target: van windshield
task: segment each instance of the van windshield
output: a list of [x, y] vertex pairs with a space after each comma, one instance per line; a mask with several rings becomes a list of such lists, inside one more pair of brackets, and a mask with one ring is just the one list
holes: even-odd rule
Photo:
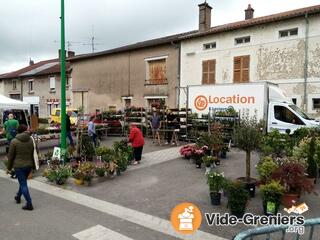
[[289, 105], [289, 107], [295, 111], [299, 116], [307, 120], [314, 120], [311, 118], [299, 108], [295, 105]]

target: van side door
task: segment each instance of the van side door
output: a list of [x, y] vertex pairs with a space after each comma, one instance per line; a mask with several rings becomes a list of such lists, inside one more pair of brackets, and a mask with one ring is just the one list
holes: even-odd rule
[[278, 129], [280, 133], [285, 133], [290, 130], [290, 133], [292, 133], [297, 129], [302, 127], [306, 125], [305, 124], [303, 120], [295, 113], [290, 109], [289, 109], [287, 104], [283, 103], [272, 103], [272, 101], [269, 105], [268, 126], [268, 132], [270, 132], [274, 129]]

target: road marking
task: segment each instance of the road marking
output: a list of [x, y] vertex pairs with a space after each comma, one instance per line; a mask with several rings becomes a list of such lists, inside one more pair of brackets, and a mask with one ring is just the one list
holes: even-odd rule
[[100, 225], [97, 225], [90, 228], [80, 232], [72, 235], [74, 237], [80, 240], [134, 240], [131, 238], [129, 238], [117, 232], [111, 230]]
[[[88, 196], [83, 194], [64, 189], [44, 183], [34, 180], [29, 180], [28, 182], [30, 187], [34, 189], [71, 202], [90, 208], [127, 221], [131, 222], [149, 229], [163, 233], [180, 239], [187, 240], [227, 240], [225, 239], [203, 231], [198, 231], [193, 234], [187, 235], [183, 235], [176, 232], [172, 226], [170, 221], [154, 216], [147, 214], [128, 208], [105, 201]], [[13, 179], [8, 178], [4, 171], [0, 170], [0, 177], [8, 179], [14, 181]]]

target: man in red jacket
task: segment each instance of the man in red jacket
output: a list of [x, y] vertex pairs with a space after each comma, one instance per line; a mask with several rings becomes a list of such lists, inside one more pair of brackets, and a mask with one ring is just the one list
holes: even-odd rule
[[144, 140], [143, 135], [141, 131], [135, 124], [131, 123], [130, 126], [130, 130], [129, 141], [130, 143], [131, 141], [134, 152], [134, 160], [135, 160], [133, 164], [136, 165], [140, 163], [141, 159], [142, 152], [144, 144]]

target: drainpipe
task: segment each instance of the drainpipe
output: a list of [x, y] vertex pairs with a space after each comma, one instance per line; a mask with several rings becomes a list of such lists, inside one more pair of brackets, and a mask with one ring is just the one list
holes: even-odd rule
[[175, 104], [177, 108], [180, 108], [179, 97], [180, 99], [180, 78], [181, 74], [180, 76], [181, 66], [181, 44], [180, 42], [176, 44], [173, 42], [171, 42], [172, 46], [175, 46], [173, 47], [178, 48], [178, 58], [177, 75], [177, 85], [175, 89], [176, 89], [176, 104]]
[[309, 24], [308, 13], [306, 13], [305, 16], [305, 23], [306, 27], [305, 34], [305, 53], [304, 70], [304, 105], [304, 109], [307, 113], [307, 88], [308, 70], [308, 48], [309, 28]]

